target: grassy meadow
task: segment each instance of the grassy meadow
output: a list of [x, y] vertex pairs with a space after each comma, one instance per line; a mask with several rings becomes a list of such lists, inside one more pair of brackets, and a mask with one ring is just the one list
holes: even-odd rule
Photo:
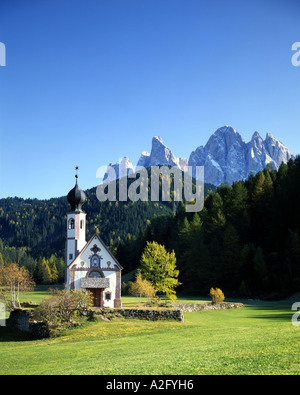
[[[1, 360], [0, 375], [14, 374], [48, 375], [59, 374], [98, 374], [102, 375], [125, 374], [133, 375], [140, 374], [178, 375], [183, 374], [195, 375], [210, 374], [258, 375], [300, 374], [300, 327], [293, 326], [291, 322], [292, 312], [291, 307], [294, 300], [275, 302], [249, 301], [242, 300], [245, 306], [238, 309], [184, 313], [185, 322], [165, 321], [150, 322], [131, 319], [123, 319], [108, 322], [104, 321], [90, 322], [74, 329], [67, 330], [59, 337], [40, 340], [33, 340], [19, 333], [11, 333], [4, 327], [0, 327], [0, 356]], [[47, 295], [47, 288], [39, 288], [35, 292], [26, 296], [26, 300], [38, 302], [43, 297]], [[137, 298], [125, 297], [123, 301], [125, 307], [133, 307], [137, 302]], [[199, 300], [195, 298], [189, 302]]]

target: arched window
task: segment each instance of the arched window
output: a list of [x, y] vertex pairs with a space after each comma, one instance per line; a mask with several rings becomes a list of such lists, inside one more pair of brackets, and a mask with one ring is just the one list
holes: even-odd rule
[[74, 229], [75, 225], [75, 222], [73, 218], [72, 217], [69, 221], [68, 225], [68, 229]]
[[96, 271], [91, 271], [88, 277], [91, 278], [100, 278], [101, 276], [100, 272]]
[[100, 260], [99, 256], [95, 255], [94, 254], [91, 258], [91, 267], [100, 267]]

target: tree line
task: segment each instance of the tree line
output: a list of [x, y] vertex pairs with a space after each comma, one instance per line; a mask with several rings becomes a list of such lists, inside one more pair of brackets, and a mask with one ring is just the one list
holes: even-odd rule
[[[48, 258], [54, 254], [64, 257], [66, 229], [66, 214], [70, 209], [66, 196], [47, 200], [12, 198], [0, 199], [0, 237], [5, 245], [11, 247], [26, 247], [28, 252], [35, 258], [42, 256]], [[145, 228], [147, 224], [154, 216], [164, 214], [172, 214], [177, 208], [177, 203], [162, 202], [115, 202], [99, 202], [96, 196], [96, 187], [85, 191], [87, 198], [83, 208], [87, 215], [87, 241], [91, 238], [95, 232], [99, 232], [102, 239], [107, 245], [116, 246], [127, 238], [128, 234], [134, 237]]]
[[22, 268], [26, 269], [36, 284], [49, 284], [64, 283], [64, 259], [56, 254], [53, 254], [48, 258], [41, 256], [37, 258], [33, 258], [29, 252], [27, 247], [14, 247], [4, 246], [2, 239], [0, 239], [0, 267], [6, 267], [13, 263]]
[[[168, 251], [175, 251], [181, 286], [178, 290], [193, 294], [208, 294], [211, 287], [220, 288], [229, 296], [262, 297], [276, 298], [286, 296], [299, 290], [300, 282], [300, 213], [299, 206], [300, 178], [300, 157], [282, 164], [277, 172], [269, 166], [244, 181], [239, 181], [230, 186], [224, 184], [210, 192], [207, 188], [204, 209], [198, 213], [186, 213], [184, 203], [136, 202], [104, 202], [100, 204], [95, 195], [95, 189], [87, 192], [88, 199], [84, 208], [88, 215], [87, 240], [97, 230], [124, 268], [124, 274], [139, 267], [142, 254], [148, 242], [154, 241], [165, 246]], [[0, 199], [0, 259], [6, 264], [12, 262], [25, 266], [30, 272], [36, 283], [63, 281], [63, 264], [65, 233], [65, 214], [69, 208], [65, 198], [53, 199], [46, 201], [13, 199]]]
[[[48, 200], [13, 198], [0, 199], [0, 264], [2, 259], [6, 264], [15, 263], [27, 269], [37, 284], [45, 283], [50, 284], [64, 281], [64, 271], [63, 266], [66, 231], [66, 214], [70, 209], [66, 196], [54, 198]], [[96, 187], [85, 191], [87, 198], [83, 208], [87, 215], [87, 240], [91, 239], [94, 233], [99, 233], [103, 240], [113, 253], [116, 253], [119, 244], [128, 240], [135, 239], [141, 234], [154, 217], [162, 215], [173, 216], [178, 209], [179, 203], [174, 201], [166, 202], [141, 202], [123, 201], [109, 202], [99, 202], [96, 196]], [[151, 195], [150, 176], [149, 178], [149, 196]], [[206, 191], [210, 188], [206, 185]]]
[[282, 298], [300, 290], [300, 213], [299, 204], [300, 182], [300, 157], [285, 163], [276, 172], [270, 165], [255, 175], [251, 175], [247, 180], [235, 182], [232, 186], [222, 184], [217, 190], [206, 197], [204, 208], [201, 212], [193, 214], [186, 213], [183, 205], [175, 215], [164, 215], [153, 219], [144, 231], [137, 237], [128, 237], [125, 243], [120, 243], [116, 253], [118, 259], [127, 272], [139, 267], [141, 256], [147, 242], [155, 241], [163, 245], [170, 251], [174, 250], [177, 258], [177, 267], [180, 273], [179, 280], [182, 284], [180, 290], [192, 294], [208, 294], [211, 287], [218, 287], [225, 291], [226, 295], [250, 297]]

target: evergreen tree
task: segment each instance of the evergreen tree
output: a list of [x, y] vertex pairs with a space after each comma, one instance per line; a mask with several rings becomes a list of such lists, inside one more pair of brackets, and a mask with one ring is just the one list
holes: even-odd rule
[[239, 237], [237, 232], [233, 225], [229, 224], [224, 232], [223, 249], [224, 264], [223, 269], [223, 280], [226, 286], [232, 289], [238, 287], [238, 275], [240, 255], [241, 247], [239, 241]]
[[3, 257], [1, 251], [0, 254], [0, 267], [4, 267], [5, 266], [4, 263]]
[[266, 265], [263, 251], [261, 247], [257, 247], [253, 260], [253, 268], [256, 275], [256, 287], [259, 289], [263, 289], [267, 287], [268, 283], [268, 273]]
[[41, 265], [40, 267], [41, 271], [42, 283], [45, 284], [50, 284], [52, 283], [52, 279], [51, 270], [49, 266], [48, 260], [47, 260], [44, 258], [42, 258]]

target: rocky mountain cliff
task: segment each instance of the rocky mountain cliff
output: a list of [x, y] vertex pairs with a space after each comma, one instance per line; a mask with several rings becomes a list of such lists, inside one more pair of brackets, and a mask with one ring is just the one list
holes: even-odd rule
[[258, 132], [254, 133], [250, 142], [246, 143], [238, 132], [229, 126], [224, 126], [216, 131], [209, 139], [205, 146], [201, 146], [191, 153], [189, 160], [189, 166], [204, 166], [205, 177], [205, 181], [213, 184], [217, 186], [223, 182], [231, 184], [235, 181], [245, 179], [249, 176], [251, 172], [255, 175], [259, 170], [263, 170], [269, 163], [276, 171], [282, 162], [287, 163], [289, 159], [294, 158], [291, 152], [285, 146], [268, 132], [264, 141]]
[[[287, 163], [289, 159], [294, 158], [293, 154], [280, 142], [268, 132], [264, 141], [258, 132], [254, 133], [250, 142], [246, 143], [238, 132], [230, 126], [225, 126], [218, 129], [209, 139], [205, 146], [199, 146], [196, 150], [192, 152], [188, 160], [183, 158], [177, 158], [167, 146], [163, 144], [162, 138], [158, 137], [153, 137], [151, 152], [143, 152], [136, 166], [148, 167], [160, 165], [165, 165], [174, 166], [184, 171], [187, 165], [193, 167], [193, 174], [195, 174], [195, 166], [204, 166], [205, 182], [218, 186], [222, 183], [227, 183], [231, 184], [235, 181], [245, 179], [249, 176], [251, 172], [255, 175], [259, 170], [263, 170], [269, 163], [277, 170], [282, 162]], [[118, 178], [135, 171], [130, 159], [125, 156], [119, 164], [109, 165], [115, 169], [117, 179]], [[107, 173], [103, 180], [107, 181], [113, 178]]]
[[154, 166], [161, 165], [165, 165], [174, 166], [184, 170], [184, 166], [188, 165], [188, 160], [181, 158], [176, 158], [172, 152], [168, 147], [163, 144], [162, 138], [157, 136], [152, 139], [152, 146], [151, 153], [143, 152], [137, 164], [137, 166], [149, 167]]

